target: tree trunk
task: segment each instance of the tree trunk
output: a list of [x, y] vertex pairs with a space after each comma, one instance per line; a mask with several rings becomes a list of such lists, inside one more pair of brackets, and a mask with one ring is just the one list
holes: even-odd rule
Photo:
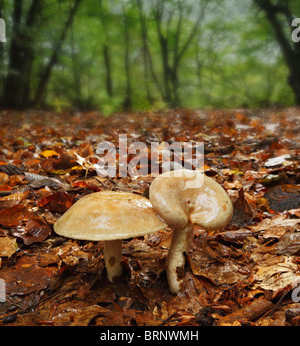
[[[164, 13], [164, 2], [161, 0], [157, 0], [156, 7], [154, 11], [154, 14], [156, 25], [161, 51], [162, 59], [163, 73], [164, 87], [165, 91], [164, 100], [172, 107], [179, 107], [181, 104], [179, 89], [180, 85], [179, 76], [179, 67], [183, 57], [196, 34], [202, 19], [203, 19], [208, 1], [202, 1], [198, 17], [194, 24], [192, 29], [185, 42], [181, 42], [182, 40], [180, 37], [181, 32], [184, 21], [184, 4], [182, 0], [178, 0], [173, 10], [169, 13], [167, 21], [166, 34], [163, 33], [161, 26]], [[175, 8], [178, 8], [179, 12], [179, 16], [174, 37], [174, 48], [169, 47], [170, 26]], [[173, 57], [172, 61], [169, 61], [171, 56]]]
[[112, 98], [113, 96], [113, 83], [112, 78], [111, 61], [111, 57], [109, 43], [109, 34], [107, 28], [107, 24], [105, 18], [105, 13], [103, 5], [102, 0], [99, 0], [99, 4], [101, 12], [100, 18], [102, 25], [105, 38], [105, 42], [103, 46], [103, 51], [104, 63], [106, 74], [106, 91], [109, 97]]
[[46, 91], [50, 78], [53, 67], [56, 65], [60, 52], [63, 43], [66, 37], [68, 31], [72, 23], [78, 7], [82, 0], [75, 0], [74, 4], [71, 10], [70, 10], [68, 18], [65, 24], [62, 32], [60, 37], [53, 50], [53, 53], [49, 60], [49, 61], [41, 75], [39, 81], [38, 86], [36, 90], [35, 97], [33, 102], [34, 106], [39, 106], [43, 103], [45, 96]]
[[139, 14], [141, 29], [141, 34], [143, 46], [144, 71], [144, 73], [146, 81], [146, 90], [148, 99], [150, 104], [154, 103], [153, 102], [153, 98], [150, 91], [148, 80], [148, 71], [150, 70], [151, 75], [154, 82], [161, 96], [162, 97], [163, 97], [163, 93], [159, 83], [153, 67], [152, 57], [148, 46], [148, 39], [147, 26], [145, 14], [143, 10], [142, 0], [137, 0], [138, 10], [139, 8]]
[[[4, 88], [4, 106], [12, 108], [25, 108], [29, 106], [30, 100], [30, 88], [31, 74], [34, 57], [34, 38], [33, 31], [36, 25], [37, 19], [40, 14], [41, 8], [41, 0], [33, 0], [27, 14], [25, 21], [25, 26], [22, 25], [23, 18], [23, 5], [21, 1], [15, 0], [14, 3], [13, 17], [12, 36], [9, 54], [9, 72], [6, 78]], [[23, 32], [30, 33], [27, 35]]]
[[167, 36], [164, 36], [164, 35], [161, 28], [163, 12], [164, 10], [164, 6], [162, 1], [157, 1], [156, 7], [154, 11], [155, 20], [159, 41], [160, 45], [162, 62], [163, 72], [164, 93], [163, 97], [165, 102], [169, 105], [171, 106], [173, 103], [169, 81], [170, 76], [169, 57], [168, 40]]
[[22, 65], [22, 55], [23, 43], [21, 40], [21, 23], [23, 7], [21, 1], [14, 0], [14, 4], [12, 20], [13, 20], [12, 27], [12, 35], [9, 53], [9, 64], [8, 68], [9, 72], [5, 80], [4, 91], [4, 106], [11, 108], [20, 108], [22, 105], [22, 97], [21, 90], [19, 82], [20, 82], [21, 73], [20, 69]]
[[112, 98], [113, 96], [112, 78], [111, 67], [111, 62], [109, 48], [107, 44], [106, 43], [103, 47], [103, 51], [104, 61], [106, 73], [106, 90], [109, 97]]
[[132, 89], [131, 85], [130, 66], [130, 58], [129, 39], [130, 41], [129, 32], [129, 25], [128, 21], [129, 19], [126, 13], [124, 3], [122, 3], [123, 7], [124, 25], [125, 50], [125, 65], [126, 83], [125, 100], [124, 98], [123, 106], [124, 110], [129, 111], [132, 109]]
[[300, 106], [300, 63], [299, 65], [300, 58], [300, 54], [299, 43], [292, 44], [290, 39], [285, 34], [283, 25], [276, 15], [279, 13], [283, 14], [286, 18], [287, 23], [285, 24], [290, 26], [292, 17], [291, 12], [288, 5], [280, 6], [282, 5], [273, 5], [270, 0], [253, 0], [265, 13], [267, 19], [272, 27], [277, 41], [280, 47], [285, 60], [288, 67], [289, 71], [288, 83], [292, 89], [295, 97], [295, 103]]

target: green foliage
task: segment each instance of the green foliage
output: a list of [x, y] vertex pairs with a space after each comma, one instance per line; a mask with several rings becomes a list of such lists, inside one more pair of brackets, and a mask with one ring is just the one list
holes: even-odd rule
[[[136, 110], [162, 109], [172, 106], [166, 99], [164, 91], [164, 69], [155, 13], [159, 6], [163, 6], [163, 14], [161, 24], [162, 35], [167, 41], [169, 68], [176, 68], [177, 80], [177, 104], [181, 107], [251, 107], [279, 105], [285, 106], [292, 105], [294, 100], [292, 91], [286, 82], [288, 71], [273, 33], [263, 14], [253, 5], [235, 0], [220, 1], [166, 0], [141, 0], [146, 30], [147, 53], [143, 44], [140, 13], [137, 0], [84, 0], [80, 5], [60, 51], [58, 60], [51, 73], [44, 102], [59, 111], [71, 108], [83, 110], [97, 108], [107, 115], [122, 109], [130, 91], [131, 107]], [[47, 63], [55, 45], [59, 39], [73, 1], [43, 2], [43, 8], [37, 24], [29, 30], [24, 23], [31, 1], [26, 1], [23, 10], [23, 21], [24, 33], [29, 36], [28, 44], [32, 44], [34, 56], [30, 84], [30, 93], [32, 98], [37, 87], [41, 72]], [[1, 66], [0, 89], [1, 94], [3, 89], [3, 76], [8, 73], [9, 50], [13, 23], [13, 2], [5, 2], [1, 12], [7, 23], [7, 34], [8, 42], [2, 45], [0, 50]], [[204, 14], [189, 44], [184, 46], [192, 32], [203, 4]], [[176, 66], [176, 50], [179, 51], [185, 47], [181, 58]], [[298, 3], [291, 1], [293, 14], [300, 10]], [[171, 92], [175, 91], [174, 79], [169, 79]], [[104, 54], [105, 47], [109, 63], [108, 67]], [[127, 25], [128, 35], [126, 40], [125, 25]], [[126, 67], [126, 57], [130, 63]]]

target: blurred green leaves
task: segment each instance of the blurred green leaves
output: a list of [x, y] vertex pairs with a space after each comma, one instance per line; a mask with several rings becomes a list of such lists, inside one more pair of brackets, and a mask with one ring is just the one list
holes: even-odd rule
[[[157, 109], [172, 107], [186, 107], [190, 108], [284, 106], [292, 105], [294, 101], [293, 93], [287, 82], [288, 70], [271, 27], [264, 15], [252, 2], [205, 0], [198, 1], [190, 0], [84, 0], [80, 4], [69, 28], [52, 70], [41, 106], [50, 106], [59, 111], [66, 109], [88, 110], [99, 109], [106, 115], [124, 109], [126, 102], [130, 97], [130, 108], [134, 110]], [[34, 106], [34, 99], [41, 77], [41, 71], [45, 68], [58, 41], [75, 0], [44, 1], [34, 23], [30, 27], [28, 23], [29, 13], [33, 0], [23, 1], [20, 25], [22, 30], [27, 36], [28, 45], [32, 46], [31, 53], [30, 82], [27, 86], [28, 97], [24, 107]], [[15, 19], [14, 12], [14, 1], [6, 2], [1, 1], [0, 6], [0, 14], [7, 22], [7, 43], [0, 43], [1, 72], [0, 77], [0, 104], [5, 105], [5, 86], [7, 76], [27, 70], [12, 71], [10, 61], [13, 51], [11, 45], [13, 40]], [[295, 0], [290, 3], [295, 16], [300, 7]], [[161, 10], [161, 17], [156, 21]]]

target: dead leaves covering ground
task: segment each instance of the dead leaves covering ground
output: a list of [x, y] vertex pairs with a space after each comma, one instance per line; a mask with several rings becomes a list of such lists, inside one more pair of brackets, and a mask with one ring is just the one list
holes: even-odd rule
[[[300, 304], [292, 301], [291, 294], [300, 281], [300, 241], [299, 136], [300, 130], [299, 109], [250, 111], [176, 111], [160, 113], [119, 114], [106, 119], [95, 113], [67, 115], [60, 115], [44, 112], [1, 112], [0, 143], [0, 278], [6, 282], [6, 302], [0, 303], [0, 325], [101, 325], [110, 326], [139, 325], [300, 325]], [[211, 233], [195, 228], [195, 234], [188, 260], [184, 291], [173, 297], [169, 291], [164, 270], [171, 234], [170, 230], [124, 241], [123, 252], [124, 277], [116, 284], [108, 283], [105, 274], [102, 243], [64, 239], [54, 234], [52, 224], [75, 202], [84, 195], [101, 190], [131, 191], [145, 195], [152, 180], [151, 176], [130, 178], [99, 178], [95, 171], [97, 143], [108, 141], [118, 144], [119, 133], [127, 134], [129, 144], [137, 140], [150, 146], [150, 142], [196, 141], [205, 143], [205, 173], [223, 185], [234, 203], [235, 210], [232, 222], [224, 229]]]

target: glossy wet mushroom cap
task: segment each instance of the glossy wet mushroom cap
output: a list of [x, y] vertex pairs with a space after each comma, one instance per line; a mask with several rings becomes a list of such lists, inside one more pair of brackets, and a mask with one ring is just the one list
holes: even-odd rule
[[93, 193], [78, 200], [54, 225], [54, 229], [57, 234], [70, 238], [97, 241], [104, 241], [104, 256], [109, 280], [112, 281], [115, 276], [121, 275], [122, 269], [120, 262], [121, 258], [122, 239], [141, 236], [161, 230], [167, 226], [155, 213], [150, 201], [146, 198], [134, 193], [105, 191]]

